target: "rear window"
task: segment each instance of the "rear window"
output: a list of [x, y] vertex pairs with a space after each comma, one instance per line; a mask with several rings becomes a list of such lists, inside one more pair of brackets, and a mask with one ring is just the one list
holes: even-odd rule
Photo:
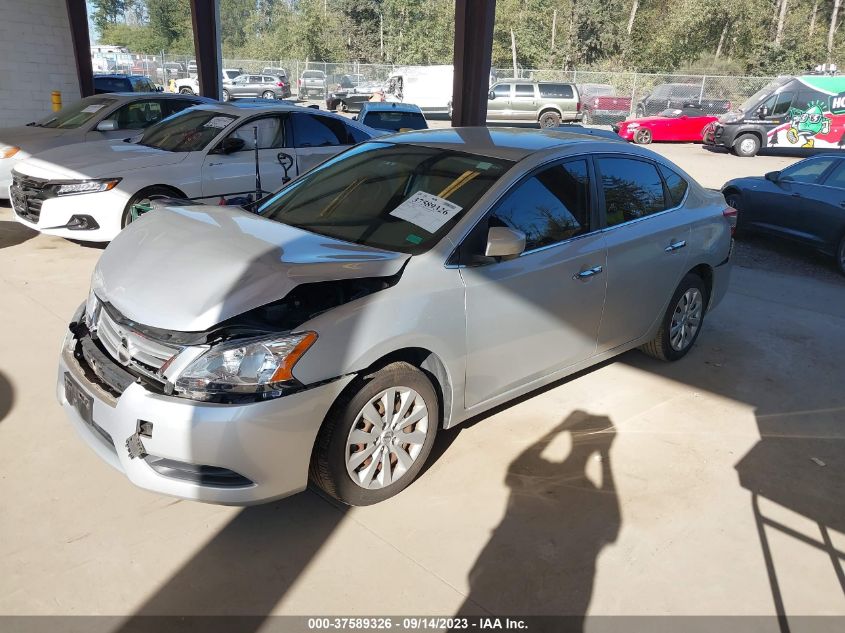
[[573, 87], [568, 84], [544, 84], [539, 84], [540, 96], [544, 98], [564, 98], [569, 99], [574, 98], [574, 94]]
[[680, 205], [685, 195], [688, 188], [688, 184], [686, 180], [674, 171], [663, 165], [659, 165], [660, 170], [666, 184], [669, 193], [671, 206], [676, 206]]
[[303, 78], [311, 78], [320, 79], [324, 78], [324, 73], [321, 71], [305, 71], [302, 75]]
[[428, 127], [424, 117], [421, 113], [411, 112], [376, 111], [367, 113], [363, 121], [363, 124], [377, 129], [393, 131], [425, 129]]

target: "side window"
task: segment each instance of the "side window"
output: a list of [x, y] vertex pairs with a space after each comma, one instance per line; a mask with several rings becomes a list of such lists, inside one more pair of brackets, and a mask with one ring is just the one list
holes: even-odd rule
[[569, 99], [574, 97], [573, 89], [571, 85], [567, 84], [539, 84], [539, 88], [540, 96], [544, 98], [564, 98]]
[[261, 81], [261, 76], [257, 76], [250, 75], [248, 79], [249, 83], [260, 83]]
[[667, 187], [671, 206], [677, 206], [681, 203], [688, 188], [688, 184], [686, 180], [672, 170], [660, 164], [659, 167]]
[[299, 148], [333, 146], [351, 144], [354, 140], [348, 138], [347, 127], [341, 121], [328, 117], [307, 114], [295, 113], [291, 116], [293, 120], [293, 132], [295, 147]]
[[612, 226], [660, 212], [666, 208], [663, 184], [654, 164], [642, 160], [604, 157], [597, 160], [604, 192], [606, 215], [606, 226]]
[[819, 178], [837, 159], [836, 157], [822, 157], [806, 160], [782, 170], [780, 176], [781, 180], [806, 183], [815, 183]]
[[845, 161], [840, 160], [837, 165], [826, 179], [823, 184], [827, 186], [841, 189], [845, 189]]
[[510, 97], [511, 84], [497, 84], [493, 89], [494, 94], [498, 98], [506, 98]]
[[197, 105], [197, 103], [193, 101], [182, 99], [167, 99], [162, 102], [166, 112], [165, 116], [169, 116], [190, 107]]
[[522, 182], [509, 192], [489, 215], [488, 226], [504, 226], [521, 231], [526, 234], [526, 251], [561, 242], [590, 230], [590, 194], [588, 165], [585, 160], [574, 160], [545, 169]]
[[369, 134], [352, 126], [345, 126], [349, 138], [348, 142], [351, 144], [363, 142], [370, 139], [371, 137]]
[[268, 116], [247, 121], [228, 136], [243, 139], [245, 143], [243, 151], [253, 151], [256, 146], [255, 142], [257, 134], [258, 149], [275, 149], [285, 147], [284, 127], [280, 116]]
[[142, 129], [162, 119], [163, 115], [161, 104], [159, 101], [144, 100], [131, 103], [120, 108], [108, 118], [116, 121], [118, 129]]
[[517, 84], [515, 87], [515, 91], [514, 96], [518, 98], [533, 98], [535, 95], [534, 88], [534, 84]]
[[789, 111], [793, 101], [794, 93], [790, 91], [791, 92], [783, 92], [778, 95], [777, 102], [770, 116], [785, 116]]
[[820, 101], [827, 101], [826, 96], [816, 92], [805, 90], [801, 90], [793, 101], [792, 108], [803, 112], [808, 109], [811, 102]]
[[656, 87], [651, 96], [654, 98], [665, 98], [669, 93], [669, 88], [665, 84], [660, 86]]

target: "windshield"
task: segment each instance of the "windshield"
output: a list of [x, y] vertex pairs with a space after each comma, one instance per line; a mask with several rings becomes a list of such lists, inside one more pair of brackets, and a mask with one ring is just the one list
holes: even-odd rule
[[758, 91], [744, 102], [737, 111], [745, 113], [752, 110], [758, 103], [771, 94], [778, 88], [791, 80], [791, 77], [781, 77], [771, 82]]
[[399, 131], [421, 129], [425, 129], [428, 127], [425, 117], [420, 113], [412, 112], [390, 111], [375, 111], [366, 113], [363, 124], [377, 129], [392, 131]]
[[210, 110], [196, 110], [188, 109], [169, 118], [149, 128], [138, 142], [138, 144], [173, 152], [187, 152], [203, 150], [224, 128], [229, 126], [238, 117]]
[[242, 74], [239, 70], [226, 70], [222, 72], [227, 79], [233, 79], [238, 76]]
[[401, 144], [372, 142], [362, 144], [327, 162], [299, 179], [265, 203], [257, 212], [264, 217], [333, 238], [377, 248], [411, 254], [420, 254], [435, 245], [478, 200], [514, 163], [508, 161], [448, 150]]
[[48, 128], [67, 129], [74, 129], [79, 127], [94, 117], [96, 113], [116, 103], [114, 99], [105, 97], [95, 96], [85, 98], [66, 107], [57, 113], [52, 114], [36, 123], [36, 126]]

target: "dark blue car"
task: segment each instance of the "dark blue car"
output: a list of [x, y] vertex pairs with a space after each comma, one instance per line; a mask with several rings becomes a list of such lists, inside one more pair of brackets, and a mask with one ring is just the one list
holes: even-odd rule
[[770, 234], [805, 244], [834, 257], [840, 271], [845, 275], [845, 156], [831, 155], [818, 155], [796, 163], [781, 171], [769, 172], [763, 177], [738, 178], [728, 182], [721, 188], [727, 202], [738, 211], [737, 230]]

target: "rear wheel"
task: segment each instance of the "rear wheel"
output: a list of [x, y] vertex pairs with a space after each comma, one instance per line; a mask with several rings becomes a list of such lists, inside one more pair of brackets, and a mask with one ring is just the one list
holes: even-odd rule
[[703, 281], [697, 274], [689, 273], [682, 280], [672, 297], [657, 334], [654, 339], [640, 348], [645, 353], [660, 360], [669, 361], [678, 360], [687, 354], [696, 340], [701, 330], [707, 301], [707, 292]]
[[310, 471], [312, 481], [329, 495], [349, 505], [368, 505], [382, 501], [400, 492], [418, 475], [430, 453], [439, 423], [439, 401], [432, 383], [422, 371], [405, 362], [395, 362], [366, 377], [356, 379], [346, 394], [340, 397], [329, 413], [318, 435], [312, 456]]
[[645, 128], [639, 128], [635, 133], [633, 139], [636, 144], [650, 144], [652, 141], [652, 133], [649, 129]]
[[222, 95], [223, 101], [229, 101], [231, 97], [230, 98], [230, 94], [228, 90], [224, 88], [222, 91]]
[[348, 112], [349, 110], [348, 104], [345, 101], [341, 100], [338, 107], [339, 107], [340, 111], [344, 112]]
[[153, 200], [165, 198], [182, 197], [178, 193], [166, 187], [155, 186], [144, 189], [131, 198], [125, 208], [122, 218], [121, 227], [124, 228], [134, 220], [132, 210], [135, 205], [149, 205]]
[[191, 95], [195, 94], [193, 90], [189, 87], [183, 87], [178, 91], [182, 94], [191, 94]]
[[540, 128], [551, 128], [560, 126], [561, 119], [559, 114], [555, 112], [551, 111], [546, 111], [541, 114], [539, 118], [539, 124]]
[[755, 134], [744, 134], [735, 140], [732, 149], [737, 156], [744, 157], [752, 157], [756, 155], [760, 148], [760, 140]]

